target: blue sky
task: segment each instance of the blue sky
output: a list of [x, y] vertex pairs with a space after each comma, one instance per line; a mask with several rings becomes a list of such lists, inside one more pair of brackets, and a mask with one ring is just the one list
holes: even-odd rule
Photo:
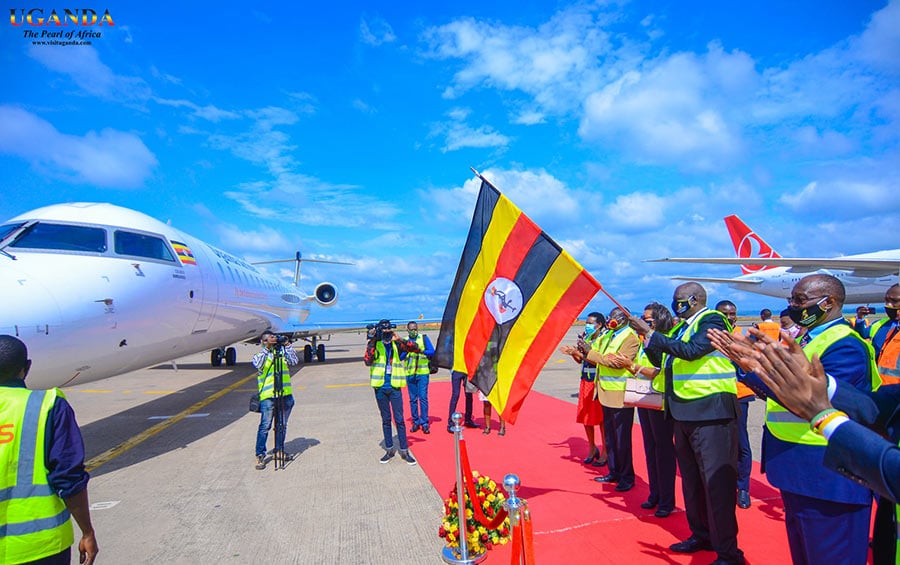
[[[0, 216], [5, 219], [39, 206], [69, 201], [105, 201], [139, 210], [251, 261], [290, 257], [298, 249], [307, 257], [354, 262], [352, 267], [306, 265], [303, 287], [328, 279], [339, 286], [339, 304], [314, 319], [343, 321], [441, 315], [468, 228], [478, 186], [468, 167], [479, 169], [590, 271], [620, 302], [637, 309], [654, 298], [669, 303], [674, 275], [737, 276], [738, 268], [643, 263], [647, 259], [671, 256], [731, 256], [733, 251], [721, 218], [736, 212], [784, 256], [829, 256], [900, 247], [897, 197], [900, 127], [900, 1], [817, 1], [733, 3], [659, 1], [551, 3], [526, 0], [512, 4], [459, 1], [451, 3], [171, 3], [83, 4], [101, 14], [107, 9], [116, 26], [96, 26], [91, 46], [35, 45], [23, 35], [30, 25], [0, 27], [0, 171]], [[781, 301], [710, 285], [712, 300], [731, 297], [746, 314]], [[66, 5], [6, 4], [5, 9], [58, 8]], [[588, 308], [608, 311], [612, 305], [600, 294]]]

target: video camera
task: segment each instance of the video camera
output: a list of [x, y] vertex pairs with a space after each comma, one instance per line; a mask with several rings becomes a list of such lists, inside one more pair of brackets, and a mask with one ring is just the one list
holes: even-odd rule
[[285, 346], [289, 344], [291, 342], [290, 341], [288, 337], [284, 335], [277, 335], [277, 344], [281, 346]]
[[389, 335], [393, 334], [393, 331], [397, 326], [386, 319], [384, 319], [375, 324], [369, 324], [366, 326], [369, 339], [373, 339], [377, 341], [383, 341], [385, 334]]

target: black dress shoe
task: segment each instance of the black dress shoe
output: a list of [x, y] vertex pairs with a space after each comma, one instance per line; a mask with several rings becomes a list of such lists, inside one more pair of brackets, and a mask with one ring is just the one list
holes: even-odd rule
[[413, 433], [417, 432], [420, 428], [419, 424], [415, 423], [411, 426], [410, 431], [412, 433]]
[[671, 510], [657, 509], [655, 513], [654, 514], [655, 517], [660, 518], [666, 518], [670, 515], [672, 511]]
[[641, 503], [640, 507], [644, 509], [652, 509], [656, 507], [657, 506], [657, 502], [652, 500], [648, 500], [642, 503]]
[[749, 496], [749, 492], [746, 490], [739, 490], [738, 493], [737, 504], [740, 508], [745, 509], [750, 508], [751, 504], [751, 501]]
[[605, 483], [618, 483], [619, 478], [611, 474], [601, 476], [593, 478], [596, 482]]
[[614, 490], [620, 492], [626, 492], [630, 490], [634, 487], [634, 483], [625, 483], [621, 482], [619, 483], [618, 483]]
[[480, 426], [472, 421], [468, 420], [464, 422], [464, 427], [469, 428], [479, 428]]
[[693, 537], [691, 537], [683, 541], [670, 545], [670, 550], [677, 553], [695, 553], [699, 551], [713, 551], [712, 544], [708, 541], [702, 541]]
[[421, 428], [423, 429], [423, 433], [427, 435], [428, 434], [430, 434], [430, 427], [427, 425], [425, 425]]

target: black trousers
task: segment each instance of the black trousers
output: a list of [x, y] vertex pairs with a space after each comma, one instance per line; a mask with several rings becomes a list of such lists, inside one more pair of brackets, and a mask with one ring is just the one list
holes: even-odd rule
[[634, 418], [634, 407], [616, 408], [603, 407], [604, 425], [604, 437], [607, 449], [609, 473], [617, 478], [619, 484], [632, 485], [635, 480], [635, 473], [633, 464], [632, 445], [632, 429]]
[[738, 548], [737, 542], [736, 499], [738, 449], [738, 432], [736, 419], [700, 422], [674, 422], [674, 430], [676, 457], [682, 476], [683, 493], [688, 523], [694, 537], [711, 543], [721, 560], [736, 563], [743, 563], [743, 554]]
[[637, 412], [640, 421], [648, 472], [648, 479], [650, 491], [648, 500], [656, 502], [660, 510], [672, 511], [675, 507], [675, 490], [676, 460], [673, 433], [673, 421], [665, 417], [664, 411], [642, 408], [638, 408]]

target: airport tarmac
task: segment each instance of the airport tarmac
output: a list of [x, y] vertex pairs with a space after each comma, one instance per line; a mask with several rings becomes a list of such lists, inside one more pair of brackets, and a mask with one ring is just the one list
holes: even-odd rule
[[[178, 359], [177, 371], [167, 364], [64, 390], [82, 429], [92, 478], [88, 487], [100, 551], [98, 563], [184, 563], [420, 564], [441, 563], [442, 540], [436, 535], [442, 513], [442, 498], [419, 466], [408, 466], [397, 457], [386, 465], [378, 463], [383, 452], [379, 415], [362, 361], [365, 335], [340, 334], [327, 343], [326, 362], [301, 365], [292, 378], [296, 403], [288, 425], [286, 449], [298, 455], [284, 470], [256, 470], [253, 450], [260, 416], [247, 410], [249, 396], [255, 389], [255, 372], [248, 360], [258, 348], [239, 344], [237, 366], [210, 368], [208, 353]], [[551, 357], [533, 389], [574, 404], [578, 387], [578, 365], [558, 352]], [[758, 461], [764, 402], [751, 402], [750, 431], [754, 457]], [[431, 406], [432, 434], [446, 434], [446, 406]], [[442, 369], [431, 382], [448, 381], [449, 373]], [[578, 330], [572, 328], [563, 342], [573, 343]], [[72, 563], [78, 563], [76, 546]]]

